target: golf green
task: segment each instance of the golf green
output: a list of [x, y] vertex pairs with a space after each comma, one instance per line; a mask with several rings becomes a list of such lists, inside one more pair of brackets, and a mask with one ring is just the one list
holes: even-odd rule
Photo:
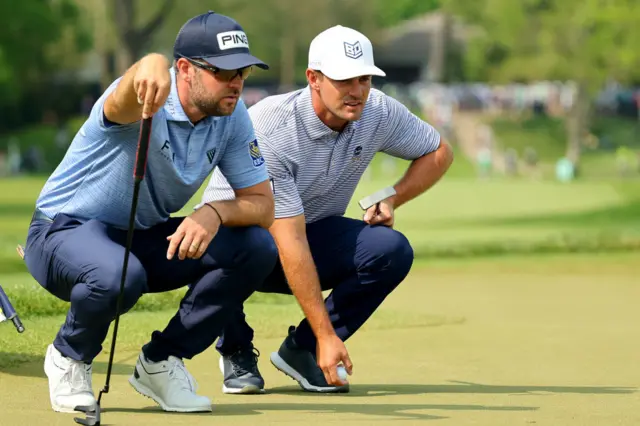
[[[640, 424], [640, 364], [636, 361], [640, 348], [640, 310], [636, 309], [640, 294], [638, 254], [619, 255], [583, 255], [442, 262], [421, 264], [383, 305], [378, 314], [347, 344], [354, 364], [351, 393], [344, 395], [315, 395], [301, 392], [296, 383], [273, 368], [268, 361], [270, 352], [278, 348], [287, 326], [300, 319], [296, 305], [249, 307], [248, 315], [257, 332], [256, 345], [262, 352], [259, 365], [267, 383], [267, 394], [251, 396], [225, 395], [221, 393], [221, 379], [216, 352], [212, 348], [186, 363], [200, 385], [200, 393], [213, 398], [212, 414], [171, 414], [162, 412], [154, 402], [137, 394], [126, 382], [138, 353], [130, 345], [117, 352], [111, 391], [102, 398], [103, 424], [119, 425], [226, 424], [316, 424], [333, 423], [362, 424], [417, 424], [434, 420], [443, 425], [573, 425], [588, 426]], [[74, 415], [54, 413], [49, 406], [47, 382], [41, 367], [43, 355], [0, 370], [1, 425], [6, 426], [39, 424], [72, 425]], [[153, 313], [140, 313], [123, 320], [123, 334], [135, 329], [142, 336], [155, 327], [161, 327], [172, 312], [168, 311], [149, 324]], [[96, 362], [92, 388], [97, 392], [104, 384], [107, 356], [104, 352]], [[6, 323], [0, 329], [5, 342], [22, 338]], [[26, 333], [36, 333], [46, 319], [38, 319]]]

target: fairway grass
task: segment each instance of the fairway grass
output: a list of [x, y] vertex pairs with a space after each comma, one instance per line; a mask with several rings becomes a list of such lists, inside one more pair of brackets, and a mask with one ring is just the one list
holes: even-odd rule
[[[488, 253], [499, 253], [549, 251], [553, 252], [574, 251], [582, 245], [586, 247], [602, 245], [604, 250], [614, 249], [635, 250], [640, 239], [640, 181], [591, 181], [563, 184], [551, 181], [538, 181], [521, 179], [509, 180], [498, 179], [483, 181], [467, 178], [446, 177], [427, 193], [398, 209], [396, 216], [396, 228], [405, 233], [413, 245], [418, 258], [425, 256], [451, 256], [468, 251], [481, 255], [484, 247]], [[0, 274], [25, 271], [23, 264], [14, 253], [16, 244], [24, 242], [35, 201], [43, 183], [42, 177], [0, 180]], [[361, 217], [362, 213], [357, 206], [357, 200], [397, 180], [402, 169], [385, 177], [378, 175], [375, 179], [363, 181], [358, 187], [346, 213], [350, 217]], [[188, 214], [200, 200], [202, 188], [176, 216]]]
[[[256, 345], [261, 352], [260, 367], [268, 386], [266, 395], [244, 396], [222, 394], [217, 355], [213, 347], [186, 363], [200, 385], [199, 392], [212, 398], [214, 405], [211, 414], [165, 414], [153, 402], [137, 394], [127, 383], [139, 349], [153, 330], [164, 325], [171, 311], [126, 314], [122, 319], [110, 392], [103, 399], [103, 422], [114, 425], [189, 425], [319, 424], [379, 425], [396, 424], [434, 424], [458, 426], [535, 425], [591, 426], [612, 425], [634, 426], [640, 424], [640, 365], [636, 360], [640, 349], [640, 312], [637, 308], [640, 292], [638, 256], [634, 253], [613, 255], [515, 256], [474, 260], [436, 259], [417, 267], [356, 335], [346, 343], [355, 367], [350, 395], [313, 395], [300, 392], [296, 384], [269, 365], [269, 354], [278, 348], [289, 324], [296, 324], [301, 314], [296, 304], [247, 304], [248, 320], [256, 331]], [[47, 383], [42, 370], [44, 347], [52, 340], [62, 316], [25, 320], [26, 332], [20, 336], [7, 323], [0, 324], [0, 357], [6, 364], [0, 368], [0, 396], [3, 426], [30, 424], [72, 425], [72, 415], [53, 413], [49, 407]], [[103, 385], [108, 353], [103, 352], [95, 362], [93, 386], [97, 392]]]
[[[576, 182], [567, 185], [549, 181], [499, 180], [478, 181], [465, 178], [446, 178], [427, 193], [397, 210], [395, 228], [404, 233], [413, 245], [417, 267], [436, 259], [479, 258], [543, 254], [550, 256], [561, 253], [640, 253], [640, 182]], [[3, 201], [0, 205], [0, 283], [9, 295], [21, 315], [26, 316], [61, 314], [66, 311], [66, 303], [54, 299], [36, 283], [28, 273], [24, 263], [15, 252], [16, 243], [24, 243], [33, 205], [43, 182], [42, 178], [31, 177], [6, 180], [0, 180], [0, 193]], [[149, 295], [142, 298], [135, 310], [162, 311], [165, 306], [173, 306], [179, 301], [184, 289], [169, 293]], [[359, 186], [347, 211], [348, 217], [360, 217], [361, 213], [355, 201], [396, 180], [399, 172], [387, 179], [364, 180]], [[260, 294], [253, 298], [254, 302], [279, 303], [284, 300], [276, 296]], [[186, 215], [200, 199], [202, 189], [177, 215]]]

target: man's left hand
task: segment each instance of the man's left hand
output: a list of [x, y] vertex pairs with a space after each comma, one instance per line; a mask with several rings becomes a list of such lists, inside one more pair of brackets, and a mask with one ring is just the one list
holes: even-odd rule
[[221, 223], [220, 218], [214, 209], [208, 206], [203, 206], [189, 216], [185, 217], [183, 221], [173, 234], [167, 237], [169, 244], [167, 255], [167, 259], [171, 260], [174, 256], [177, 249], [179, 259], [183, 260], [186, 258], [199, 259], [204, 253], [210, 243], [217, 233]]
[[363, 220], [370, 225], [385, 225], [383, 226], [393, 227], [394, 223], [394, 207], [393, 203], [390, 199], [386, 199], [373, 206], [368, 209], [365, 213]]

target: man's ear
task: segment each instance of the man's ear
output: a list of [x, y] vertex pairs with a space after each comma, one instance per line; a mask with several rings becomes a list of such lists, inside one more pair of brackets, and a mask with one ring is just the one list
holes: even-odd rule
[[184, 81], [188, 82], [191, 80], [190, 77], [189, 72], [190, 68], [189, 63], [186, 59], [182, 58], [179, 58], [176, 62], [175, 67], [178, 72], [181, 76]]
[[306, 74], [307, 80], [309, 84], [310, 87], [315, 90], [319, 90], [319, 79], [321, 78], [316, 71], [311, 69], [307, 69]]

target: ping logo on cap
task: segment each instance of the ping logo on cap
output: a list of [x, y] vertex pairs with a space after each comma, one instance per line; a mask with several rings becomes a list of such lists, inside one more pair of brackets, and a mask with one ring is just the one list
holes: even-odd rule
[[344, 42], [344, 46], [345, 54], [348, 58], [355, 59], [356, 59], [360, 58], [363, 54], [363, 50], [359, 40], [355, 43], [351, 44], [347, 42]]
[[248, 39], [246, 35], [243, 31], [229, 31], [217, 34], [218, 43], [220, 50], [225, 50], [235, 48], [249, 48]]

